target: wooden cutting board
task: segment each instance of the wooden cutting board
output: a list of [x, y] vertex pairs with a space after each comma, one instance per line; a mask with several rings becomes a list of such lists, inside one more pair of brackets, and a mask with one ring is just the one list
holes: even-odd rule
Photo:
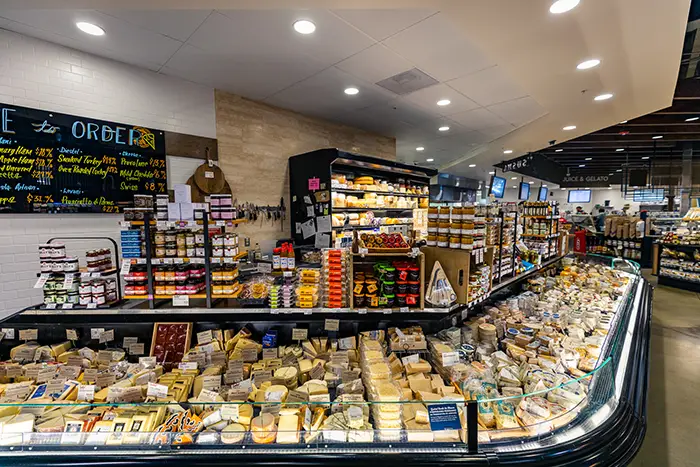
[[219, 167], [215, 165], [211, 166], [206, 162], [205, 162], [196, 169], [193, 177], [195, 183], [199, 189], [201, 191], [206, 194], [215, 194], [222, 193], [226, 181], [223, 173]]
[[[194, 176], [192, 176], [187, 180], [186, 184], [191, 187], [191, 194], [192, 202], [197, 203], [201, 203], [205, 202], [205, 196], [209, 195], [200, 190], [198, 186], [194, 180]], [[224, 181], [224, 185], [221, 191], [214, 193], [215, 194], [232, 194], [231, 188], [227, 181]]]

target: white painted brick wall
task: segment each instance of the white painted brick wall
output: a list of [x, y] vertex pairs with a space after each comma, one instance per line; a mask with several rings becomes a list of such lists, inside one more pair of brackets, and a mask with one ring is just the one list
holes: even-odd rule
[[[67, 48], [12, 32], [0, 29], [0, 103], [4, 103], [147, 127], [215, 138], [216, 131], [213, 89]], [[46, 241], [53, 236], [109, 236], [119, 241], [118, 222], [122, 216], [102, 214], [53, 215], [3, 214], [0, 218], [0, 317], [41, 300], [41, 291], [32, 289], [39, 266], [37, 245]], [[84, 252], [89, 249], [107, 245], [91, 242], [66, 242], [68, 253], [84, 260]], [[192, 163], [171, 163], [169, 157], [168, 178], [181, 179], [178, 168], [188, 168]]]

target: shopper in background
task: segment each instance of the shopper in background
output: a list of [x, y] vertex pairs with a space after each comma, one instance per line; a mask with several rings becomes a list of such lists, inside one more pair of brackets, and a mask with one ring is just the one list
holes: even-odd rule
[[602, 232], [604, 231], [605, 227], [605, 217], [606, 219], [605, 209], [601, 208], [600, 207], [598, 211], [598, 215], [596, 218], [596, 227], [597, 231]]

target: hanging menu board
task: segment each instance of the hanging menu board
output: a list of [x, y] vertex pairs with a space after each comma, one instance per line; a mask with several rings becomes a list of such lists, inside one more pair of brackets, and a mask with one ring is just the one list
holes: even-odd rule
[[133, 194], [158, 194], [167, 192], [164, 134], [157, 130], [14, 106], [0, 104], [0, 212], [20, 213], [43, 212], [98, 212], [115, 213], [133, 205]]

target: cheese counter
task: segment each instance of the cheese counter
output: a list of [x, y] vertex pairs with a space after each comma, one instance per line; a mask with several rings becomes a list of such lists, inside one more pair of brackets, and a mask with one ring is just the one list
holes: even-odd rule
[[165, 310], [68, 313], [26, 310], [2, 321], [0, 377], [0, 463], [20, 465], [56, 465], [82, 463], [137, 465], [194, 462], [200, 465], [294, 463], [326, 465], [330, 462], [358, 464], [375, 461], [413, 465], [441, 465], [456, 462], [478, 465], [536, 462], [540, 465], [585, 464], [622, 465], [639, 449], [644, 433], [651, 289], [636, 271], [592, 257], [569, 257], [505, 289], [475, 309], [433, 314], [316, 315], [312, 314], [247, 314], [189, 310], [187, 316]]

